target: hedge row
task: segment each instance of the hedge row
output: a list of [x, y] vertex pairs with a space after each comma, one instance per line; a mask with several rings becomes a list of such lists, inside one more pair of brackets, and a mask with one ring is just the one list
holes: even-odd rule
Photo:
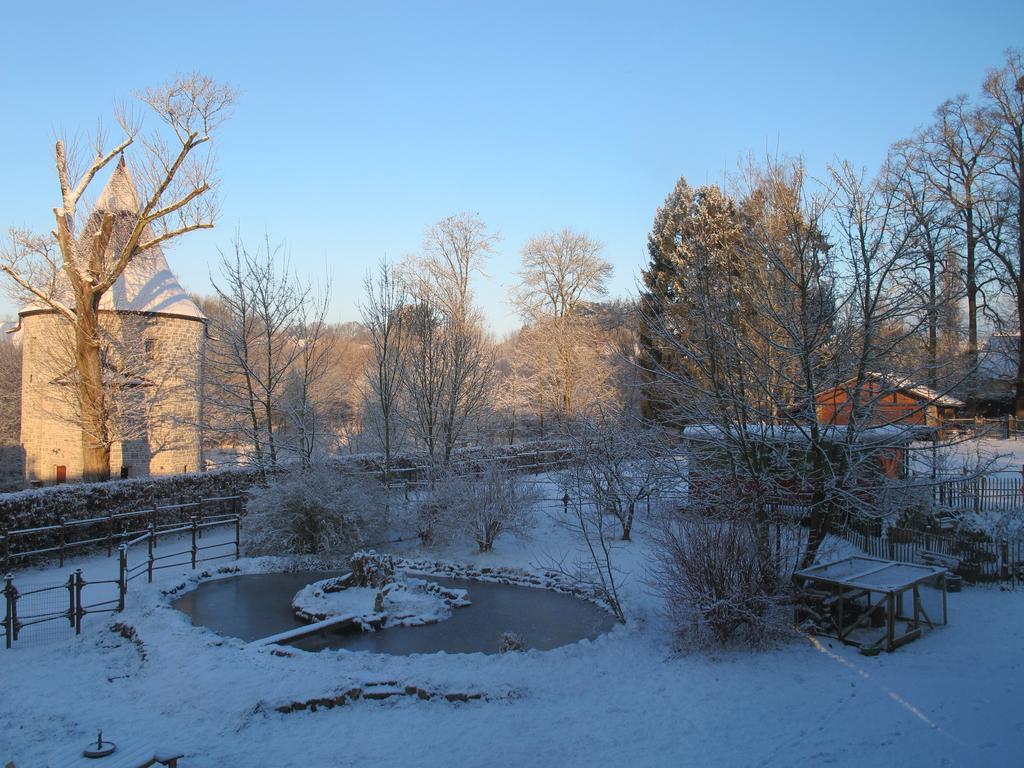
[[[0, 494], [0, 531], [31, 528], [57, 524], [62, 517], [68, 522], [148, 509], [158, 506], [190, 502], [200, 499], [244, 494], [259, 480], [257, 470], [249, 468], [231, 468], [153, 478], [139, 478], [93, 483], [67, 484]], [[569, 453], [562, 447], [545, 441], [511, 446], [461, 449], [453, 459], [460, 471], [477, 471], [487, 460], [497, 460], [525, 470], [542, 468], [565, 459]], [[424, 455], [410, 454], [393, 459], [396, 481], [422, 482], [428, 461]], [[382, 457], [377, 454], [334, 458], [330, 465], [341, 471], [381, 474], [383, 467]]]

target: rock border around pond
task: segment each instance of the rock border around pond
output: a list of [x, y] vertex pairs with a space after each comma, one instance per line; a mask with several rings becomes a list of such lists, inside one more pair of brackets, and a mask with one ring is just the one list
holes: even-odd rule
[[[368, 631], [397, 626], [421, 626], [436, 623], [449, 617], [453, 609], [471, 605], [468, 590], [443, 587], [435, 583], [403, 575], [376, 588], [359, 586], [352, 573], [311, 583], [296, 593], [291, 604], [292, 610], [297, 619], [309, 623], [315, 623], [335, 618], [339, 620], [334, 629], [350, 628]], [[363, 597], [367, 610], [351, 610], [352, 605], [340, 610], [329, 610], [329, 594], [355, 593], [352, 598]], [[357, 604], [361, 601], [356, 599], [350, 602]]]

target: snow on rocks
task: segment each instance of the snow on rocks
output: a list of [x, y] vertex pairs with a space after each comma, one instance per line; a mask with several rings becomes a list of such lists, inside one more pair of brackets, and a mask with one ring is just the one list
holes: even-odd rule
[[395, 626], [419, 626], [438, 622], [450, 617], [453, 608], [471, 605], [467, 590], [442, 587], [436, 583], [400, 575], [379, 588], [350, 585], [352, 574], [309, 584], [297, 593], [291, 604], [297, 618], [309, 622], [317, 622], [334, 617], [351, 617], [354, 625], [366, 631]]

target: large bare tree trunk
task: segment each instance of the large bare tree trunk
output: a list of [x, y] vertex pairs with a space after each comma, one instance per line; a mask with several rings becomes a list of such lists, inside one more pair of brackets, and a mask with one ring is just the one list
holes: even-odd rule
[[99, 297], [93, 294], [92, 305], [84, 307], [77, 312], [78, 320], [75, 326], [75, 346], [78, 375], [78, 398], [80, 405], [82, 456], [82, 479], [86, 481], [101, 481], [109, 478], [110, 468], [110, 444], [102, 372], [102, 360], [99, 340], [97, 303]]

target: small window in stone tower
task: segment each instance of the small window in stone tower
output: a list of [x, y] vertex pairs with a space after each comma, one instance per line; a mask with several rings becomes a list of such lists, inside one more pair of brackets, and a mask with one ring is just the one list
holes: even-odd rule
[[158, 340], [150, 338], [145, 340], [145, 351], [147, 359], [155, 359], [158, 348]]

